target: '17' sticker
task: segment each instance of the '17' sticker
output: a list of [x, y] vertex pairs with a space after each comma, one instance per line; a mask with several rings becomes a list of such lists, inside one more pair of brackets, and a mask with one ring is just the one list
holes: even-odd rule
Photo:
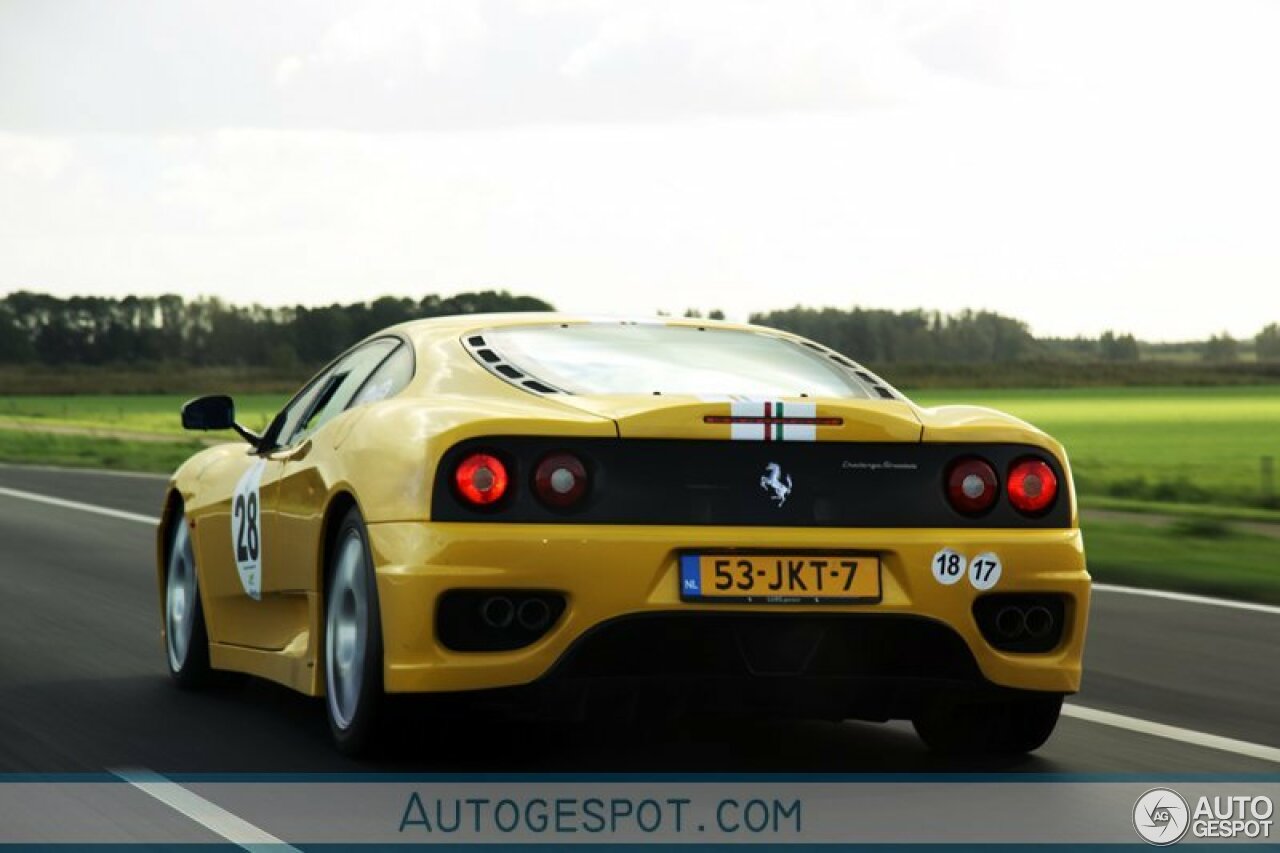
[[261, 600], [261, 551], [262, 547], [261, 526], [260, 484], [266, 462], [259, 458], [240, 479], [233, 493], [231, 519], [233, 553], [241, 583], [247, 595], [256, 600]]
[[973, 587], [979, 590], [988, 590], [994, 587], [1000, 579], [1002, 566], [999, 556], [993, 552], [984, 552], [976, 556], [970, 561], [968, 571], [969, 580]]
[[950, 548], [944, 548], [935, 554], [932, 561], [932, 569], [933, 575], [938, 582], [945, 585], [951, 585], [957, 582], [964, 576], [967, 562], [964, 556]]

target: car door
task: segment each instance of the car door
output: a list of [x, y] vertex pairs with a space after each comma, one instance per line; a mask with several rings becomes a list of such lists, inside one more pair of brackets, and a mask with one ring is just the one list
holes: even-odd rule
[[276, 416], [264, 437], [266, 450], [248, 456], [244, 464], [238, 465], [227, 513], [229, 524], [213, 520], [213, 529], [203, 531], [202, 557], [206, 565], [218, 567], [218, 571], [205, 571], [204, 593], [216, 615], [208, 625], [213, 642], [280, 651], [297, 638], [296, 622], [307, 615], [306, 597], [284, 593], [276, 579], [282, 566], [287, 563], [287, 545], [280, 535], [278, 506], [279, 486], [289, 460], [298, 452], [297, 444], [281, 443], [281, 439], [295, 435], [328, 387], [337, 365], [331, 365], [311, 380]]

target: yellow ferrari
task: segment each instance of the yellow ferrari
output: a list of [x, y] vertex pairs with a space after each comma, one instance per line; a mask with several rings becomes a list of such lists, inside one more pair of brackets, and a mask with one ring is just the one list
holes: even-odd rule
[[1041, 746], [1055, 726], [1063, 696], [1079, 689], [1090, 588], [1067, 456], [1059, 443], [1025, 422], [989, 409], [965, 406], [922, 409], [856, 362], [818, 343], [768, 328], [695, 320], [617, 321], [553, 314], [451, 316], [396, 326], [355, 345], [308, 381], [259, 436], [237, 423], [231, 397], [203, 397], [187, 403], [181, 415], [187, 429], [236, 431], [243, 440], [205, 449], [183, 464], [171, 479], [158, 536], [158, 581], [168, 666], [179, 685], [199, 685], [214, 669], [252, 673], [324, 699], [334, 740], [343, 751], [360, 751], [378, 731], [387, 693], [462, 694], [574, 714], [622, 708], [638, 714], [706, 711], [867, 720], [910, 719], [928, 746], [943, 751], [1024, 752]]

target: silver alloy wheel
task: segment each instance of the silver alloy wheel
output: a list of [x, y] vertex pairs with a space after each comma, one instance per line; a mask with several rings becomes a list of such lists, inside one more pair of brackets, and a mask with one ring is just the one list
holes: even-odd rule
[[366, 651], [369, 639], [369, 612], [364, 543], [358, 531], [350, 529], [340, 546], [329, 592], [326, 625], [326, 695], [331, 716], [341, 730], [349, 728], [357, 711], [364, 682]]
[[166, 589], [165, 623], [169, 664], [172, 671], [179, 672], [185, 663], [190, 650], [197, 609], [197, 579], [190, 534], [185, 519], [179, 518], [174, 524], [170, 542]]

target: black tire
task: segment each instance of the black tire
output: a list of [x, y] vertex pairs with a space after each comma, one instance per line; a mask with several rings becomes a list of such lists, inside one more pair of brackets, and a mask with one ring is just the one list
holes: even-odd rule
[[917, 733], [930, 749], [944, 754], [963, 755], [991, 754], [1012, 755], [1032, 752], [1044, 744], [1054, 731], [1063, 701], [1062, 694], [1027, 692], [1009, 698], [980, 702], [958, 703], [938, 701], [929, 705], [912, 720]]
[[164, 612], [166, 662], [172, 679], [180, 688], [193, 689], [205, 686], [212, 680], [209, 643], [189, 529], [182, 508], [178, 507], [173, 514], [167, 534]]
[[[368, 753], [375, 746], [385, 703], [383, 688], [383, 650], [376, 580], [366, 527], [357, 508], [353, 507], [345, 515], [337, 530], [326, 568], [324, 637], [321, 656], [325, 681], [325, 707], [334, 743], [342, 753], [355, 756]], [[359, 553], [359, 566], [355, 569], [345, 563]]]

